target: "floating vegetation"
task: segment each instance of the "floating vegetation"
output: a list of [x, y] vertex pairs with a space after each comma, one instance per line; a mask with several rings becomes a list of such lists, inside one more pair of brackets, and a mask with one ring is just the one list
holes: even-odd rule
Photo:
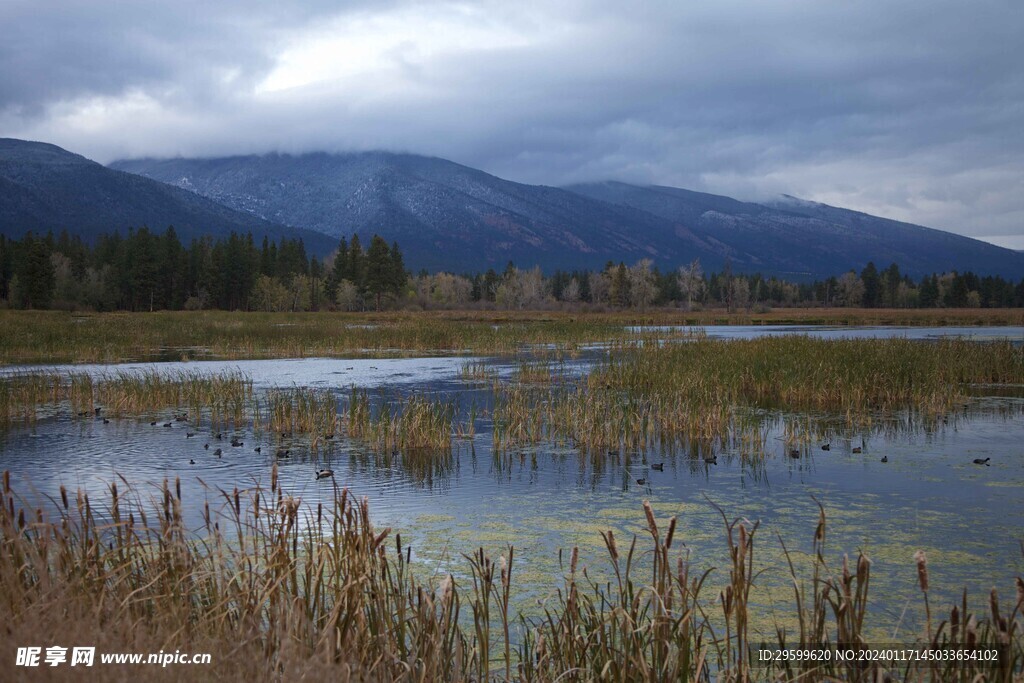
[[279, 680], [282, 676], [396, 681], [451, 680], [579, 681], [844, 680], [1015, 681], [1024, 676], [1024, 579], [1009, 587], [1009, 599], [993, 590], [977, 605], [966, 592], [955, 605], [934, 605], [928, 598], [935, 588], [924, 551], [904, 568], [920, 589], [925, 618], [918, 632], [906, 635], [900, 648], [999, 652], [997, 660], [906, 658], [896, 662], [789, 659], [759, 663], [758, 649], [861, 648], [872, 642], [871, 559], [862, 553], [833, 565], [826, 550], [826, 514], [820, 509], [811, 556], [800, 561], [783, 546], [792, 582], [792, 598], [772, 637], [755, 636], [751, 631], [752, 591], [761, 570], [758, 525], [720, 511], [726, 547], [721, 569], [701, 572], [690, 565], [685, 535], [676, 517], [660, 518], [649, 503], [642, 504], [643, 538], [623, 538], [608, 530], [600, 533], [605, 559], [598, 568], [583, 565], [578, 547], [559, 554], [561, 570], [538, 614], [514, 614], [518, 564], [513, 544], [496, 556], [477, 549], [449, 574], [425, 581], [400, 535], [373, 526], [368, 504], [337, 488], [332, 499], [311, 508], [281, 488], [275, 466], [268, 486], [221, 492], [218, 503], [205, 503], [201, 528], [191, 531], [184, 522], [180, 483], [165, 481], [157, 496], [142, 496], [125, 481], [112, 484], [103, 503], [62, 489], [50, 510], [23, 506], [4, 472], [0, 505], [0, 618], [6, 626], [5, 644], [74, 636], [77, 642], [130, 643], [141, 651], [180, 649], [218, 653], [206, 673], [219, 679]]

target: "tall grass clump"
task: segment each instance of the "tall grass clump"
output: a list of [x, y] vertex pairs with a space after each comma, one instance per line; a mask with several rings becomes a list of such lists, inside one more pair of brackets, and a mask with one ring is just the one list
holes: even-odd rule
[[187, 371], [164, 373], [151, 371], [140, 373], [124, 372], [94, 376], [83, 373], [36, 372], [13, 375], [0, 379], [0, 420], [5, 424], [35, 421], [39, 410], [45, 409], [52, 413], [66, 409], [75, 417], [95, 417], [101, 410], [104, 416], [121, 417], [150, 415], [173, 409], [197, 421], [204, 415], [214, 423], [233, 422], [240, 425], [246, 420], [253, 395], [251, 378], [237, 372], [210, 374]]
[[460, 377], [465, 380], [474, 381], [494, 381], [497, 377], [497, 371], [482, 361], [471, 361], [463, 364], [460, 373]]
[[67, 396], [65, 379], [59, 373], [36, 372], [38, 373], [19, 373], [0, 379], [0, 425], [6, 427], [17, 422], [31, 424], [36, 421], [39, 408], [46, 405], [56, 405]]
[[304, 388], [270, 389], [265, 396], [267, 426], [270, 431], [281, 433], [298, 433], [333, 436], [338, 425], [338, 404], [334, 393], [328, 390], [320, 390]]
[[245, 421], [253, 397], [252, 380], [240, 372], [208, 374], [191, 371], [162, 372], [120, 373], [95, 379], [79, 374], [72, 382], [72, 406], [87, 411], [94, 407], [102, 406], [105, 413], [116, 416], [135, 416], [162, 411], [171, 408], [185, 411], [195, 420], [206, 414], [214, 424], [232, 422], [239, 426]]
[[364, 391], [353, 389], [349, 399], [346, 426], [348, 435], [370, 444], [381, 452], [402, 451], [414, 451], [423, 456], [433, 452], [450, 452], [455, 423], [456, 407], [451, 401], [435, 401], [418, 393], [382, 401], [376, 410], [372, 409], [369, 395]]

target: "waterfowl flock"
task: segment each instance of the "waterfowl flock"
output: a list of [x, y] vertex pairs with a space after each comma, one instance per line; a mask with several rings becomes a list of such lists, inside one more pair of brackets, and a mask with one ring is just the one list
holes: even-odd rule
[[[334, 477], [334, 470], [327, 468], [321, 468], [315, 472], [316, 480]], [[187, 413], [174, 414], [172, 422], [161, 423], [166, 428], [172, 428], [174, 420], [179, 422], [188, 420]], [[290, 457], [292, 449], [284, 448], [278, 448], [275, 452], [275, 458], [285, 459]], [[244, 447], [244, 442], [237, 436], [232, 436], [229, 443], [233, 447]], [[110, 420], [106, 418], [99, 418], [102, 408], [95, 408], [94, 414], [98, 419], [102, 419], [102, 424], [109, 424]], [[218, 458], [223, 458], [223, 449], [219, 447], [213, 450], [213, 455]], [[223, 440], [224, 436], [222, 432], [213, 433], [213, 439]], [[197, 437], [197, 432], [189, 431], [185, 435], [186, 439]], [[336, 435], [332, 432], [323, 435], [324, 439], [331, 440]], [[292, 436], [291, 432], [281, 432], [281, 438], [288, 438]], [[262, 446], [255, 446], [252, 451], [258, 454], [262, 452]], [[204, 450], [210, 450], [210, 443], [206, 441], [203, 445]], [[651, 466], [655, 469], [663, 469], [664, 463]], [[189, 458], [189, 465], [195, 465], [197, 461], [193, 458]], [[150, 426], [157, 426], [160, 422], [155, 420], [150, 422]], [[78, 416], [88, 415], [89, 411], [81, 411]]]
[[[111, 420], [102, 416], [103, 407], [97, 407], [90, 411], [81, 411], [76, 414], [80, 417], [92, 415], [103, 424], [110, 424]], [[171, 422], [162, 423], [163, 428], [172, 428], [174, 422], [187, 422], [189, 413], [175, 413]], [[324, 468], [316, 471], [315, 476], [317, 480], [334, 477], [334, 470]], [[850, 446], [851, 454], [863, 454], [866, 448], [866, 440], [862, 437], [858, 446]], [[291, 456], [291, 448], [278, 448], [274, 454], [276, 458], [285, 459]], [[981, 466], [991, 466], [991, 457], [973, 458], [972, 463]], [[701, 458], [705, 465], [718, 465], [717, 455], [713, 454]], [[791, 459], [800, 459], [802, 454], [799, 448], [788, 448], [787, 453]], [[651, 463], [648, 467], [650, 471], [664, 472], [665, 462]], [[650, 480], [649, 476], [633, 478], [639, 486], [649, 485]], [[232, 436], [230, 442], [231, 447], [242, 447], [245, 443], [236, 436]], [[818, 444], [821, 451], [828, 452], [832, 450], [831, 441]], [[282, 431], [279, 436], [283, 439], [292, 438], [292, 432]], [[324, 440], [332, 440], [336, 435], [332, 432], [321, 435]], [[219, 458], [223, 456], [223, 449], [216, 448], [213, 454]], [[883, 455], [878, 461], [884, 464], [889, 462], [889, 455]], [[197, 432], [189, 431], [184, 435], [188, 439], [196, 437]], [[617, 449], [608, 449], [608, 455], [617, 455], [621, 452]], [[212, 435], [217, 440], [224, 439], [223, 433], [219, 432]], [[258, 454], [262, 452], [262, 446], [255, 446], [252, 451]], [[149, 426], [157, 426], [160, 422], [154, 419]], [[203, 449], [210, 450], [210, 443], [204, 443]], [[194, 459], [190, 458], [189, 465], [196, 464]], [[397, 455], [398, 451], [394, 450], [392, 454]]]

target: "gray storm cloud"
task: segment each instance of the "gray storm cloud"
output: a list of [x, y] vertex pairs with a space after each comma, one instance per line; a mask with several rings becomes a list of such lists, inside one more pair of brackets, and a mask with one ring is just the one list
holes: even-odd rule
[[514, 180], [552, 184], [604, 179], [674, 185], [752, 198], [783, 192], [1024, 247], [1024, 65], [1019, 48], [1024, 29], [1024, 3], [1014, 1], [729, 1], [710, 3], [469, 3], [203, 2], [154, 3], [14, 2], [0, 4], [0, 20], [8, 37], [0, 43], [0, 135], [47, 140], [104, 162], [125, 156], [212, 155], [277, 151], [389, 149], [443, 156]]

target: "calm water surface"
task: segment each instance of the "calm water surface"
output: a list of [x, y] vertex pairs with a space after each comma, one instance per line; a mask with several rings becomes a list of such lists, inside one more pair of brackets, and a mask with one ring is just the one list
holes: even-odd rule
[[[67, 409], [31, 427], [11, 429], [0, 440], [0, 469], [10, 470], [17, 490], [37, 501], [56, 496], [60, 485], [88, 490], [97, 501], [120, 474], [143, 500], [155, 497], [162, 480], [180, 478], [188, 522], [198, 528], [205, 499], [217, 505], [221, 491], [269, 482], [274, 450], [284, 444], [298, 456], [278, 462], [284, 489], [312, 505], [333, 496], [335, 482], [314, 479], [318, 467], [332, 467], [336, 484], [369, 499], [376, 524], [394, 527], [411, 544], [424, 573], [463, 570], [465, 554], [482, 545], [497, 555], [510, 543], [515, 544], [521, 607], [527, 610], [547, 593], [558, 573], [557, 550], [579, 544], [583, 559], [600, 575], [604, 554], [599, 530], [614, 529], [620, 539], [643, 533], [642, 500], [650, 500], [660, 518], [679, 514], [681, 538], [696, 568], [720, 567], [708, 581], [714, 593], [728, 580], [722, 518], [710, 502], [720, 505], [731, 516], [760, 522], [757, 562], [766, 569], [755, 595], [766, 619], [789, 620], [787, 612], [771, 610], [790, 601], [778, 536], [794, 551], [799, 565], [810, 548], [818, 512], [815, 497], [824, 504], [829, 520], [829, 546], [837, 568], [843, 552], [865, 551], [872, 559], [872, 600], [887, 634], [913, 628], [920, 610], [912, 553], [921, 548], [928, 553], [934, 603], [951, 601], [965, 585], [980, 605], [992, 586], [1012, 595], [1014, 578], [1024, 572], [1020, 542], [1024, 535], [1024, 394], [1019, 387], [977, 387], [966, 413], [927, 427], [907, 415], [879, 416], [870, 430], [850, 431], [837, 424], [828, 452], [814, 444], [797, 459], [787, 457], [780, 414], [762, 413], [769, 438], [763, 465], [745, 465], [737, 453], [723, 451], [714, 466], [687, 452], [621, 452], [596, 459], [558, 445], [515, 451], [507, 458], [495, 459], [491, 450], [491, 424], [479, 418], [475, 439], [457, 441], [450, 461], [424, 472], [379, 465], [374, 453], [358, 442], [338, 438], [314, 452], [307, 439], [286, 440], [246, 431], [226, 432], [219, 442], [208, 425], [150, 426], [147, 420], [74, 420]], [[319, 359], [73, 366], [74, 371], [104, 374], [149, 370], [219, 372], [236, 369], [252, 377], [256, 388], [301, 386], [334, 389], [343, 403], [352, 387], [369, 390], [377, 402], [413, 392], [487, 406], [490, 386], [459, 378], [466, 361], [484, 362], [505, 378], [517, 367], [510, 359], [430, 358], [356, 360]], [[980, 339], [1024, 339], [1024, 328], [704, 328], [710, 336], [748, 337], [763, 334], [799, 333], [820, 336], [909, 336], [921, 340], [952, 334]], [[569, 378], [583, 372], [600, 354], [596, 351], [564, 366]], [[239, 449], [228, 445], [233, 434], [245, 442]], [[988, 457], [992, 466], [977, 466], [971, 460]], [[648, 465], [663, 462], [665, 471], [653, 471]], [[864, 441], [863, 453], [852, 453]]]

